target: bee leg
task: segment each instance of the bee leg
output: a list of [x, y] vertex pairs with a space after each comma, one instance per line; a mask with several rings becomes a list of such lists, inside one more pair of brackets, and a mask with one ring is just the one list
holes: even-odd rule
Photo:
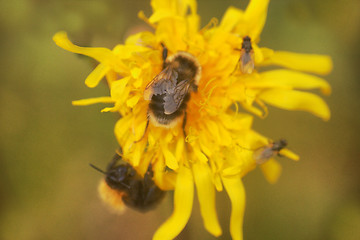
[[152, 168], [152, 164], [150, 163], [148, 167], [147, 171], [144, 176], [144, 187], [149, 188], [154, 184], [153, 180], [152, 179], [154, 175], [153, 172]]
[[187, 120], [187, 113], [188, 112], [184, 111], [184, 115], [182, 127], [184, 138], [185, 139], [187, 135], [186, 134], [185, 128]]
[[142, 136], [139, 140], [134, 141], [134, 143], [137, 143], [141, 141], [144, 137], [147, 131], [149, 124], [149, 117], [147, 120], [146, 126], [144, 132]]
[[160, 189], [155, 183], [153, 179], [153, 175], [152, 164], [150, 163], [147, 171], [144, 176], [143, 185], [143, 202], [144, 206], [148, 206], [147, 205], [156, 203], [156, 202], [164, 197], [165, 193], [165, 192]]
[[153, 181], [152, 187], [151, 185], [149, 188], [145, 188], [143, 191], [143, 203], [141, 203], [145, 206], [149, 206], [146, 208], [150, 209], [154, 207], [154, 203], [155, 204], [161, 200], [165, 195], [165, 191], [162, 191], [158, 186], [157, 187]]
[[166, 47], [162, 42], [161, 44], [163, 48], [162, 56], [163, 60], [163, 69], [166, 67], [165, 64], [167, 57], [168, 53], [168, 49]]
[[[117, 162], [121, 160], [123, 158], [121, 157], [123, 156], [119, 155], [119, 153], [115, 153], [115, 154], [112, 159], [110, 163], [108, 164], [107, 169], [108, 170], [109, 170], [115, 166]], [[122, 150], [120, 146], [120, 153], [121, 155], [122, 154]]]
[[281, 157], [285, 156], [283, 155], [279, 152], [278, 151], [276, 155], [280, 157]]

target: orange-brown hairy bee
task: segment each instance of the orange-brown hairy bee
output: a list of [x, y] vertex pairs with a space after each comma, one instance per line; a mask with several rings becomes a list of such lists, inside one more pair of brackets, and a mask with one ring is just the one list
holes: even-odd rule
[[257, 164], [261, 164], [267, 161], [276, 155], [281, 156], [279, 153], [282, 149], [286, 147], [288, 143], [287, 142], [285, 139], [281, 139], [278, 141], [276, 141], [266, 146], [262, 147], [258, 149], [254, 152], [254, 158]]
[[112, 205], [116, 209], [122, 209], [123, 205], [124, 204], [129, 207], [141, 212], [145, 212], [154, 208], [165, 196], [165, 192], [158, 187], [153, 180], [153, 172], [150, 163], [148, 170], [142, 178], [129, 163], [124, 163], [118, 164], [122, 159], [119, 154], [115, 154], [112, 160], [108, 166], [106, 172], [90, 164], [91, 166], [105, 175], [105, 184], [102, 182], [100, 186], [100, 194], [103, 200]]
[[157, 126], [167, 127], [169, 128], [174, 126], [181, 118], [184, 114], [183, 129], [184, 129], [186, 122], [186, 105], [190, 98], [191, 91], [197, 92], [198, 85], [201, 75], [201, 66], [197, 59], [191, 54], [187, 52], [180, 51], [171, 56], [167, 57], [167, 48], [163, 45], [163, 70], [146, 86], [144, 94], [144, 100], [150, 100], [148, 111], [148, 121]]
[[253, 72], [254, 68], [254, 52], [251, 43], [251, 38], [248, 36], [244, 36], [242, 46], [240, 50], [241, 51], [240, 56], [239, 63], [238, 63], [240, 66], [240, 71], [245, 74], [250, 74]]

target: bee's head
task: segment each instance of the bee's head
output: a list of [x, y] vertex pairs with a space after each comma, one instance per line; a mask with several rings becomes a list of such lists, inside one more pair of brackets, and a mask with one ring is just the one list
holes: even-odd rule
[[287, 146], [288, 144], [287, 140], [285, 139], [280, 139], [279, 141], [279, 145], [283, 148]]
[[136, 173], [134, 169], [128, 164], [122, 164], [111, 168], [107, 171], [106, 172], [95, 166], [91, 164], [89, 165], [94, 168], [96, 170], [102, 173], [106, 176], [105, 179], [106, 183], [112, 188], [114, 189], [123, 190], [128, 188], [127, 181], [130, 178], [134, 177]]
[[128, 164], [122, 164], [120, 165], [115, 167], [109, 170], [106, 174], [106, 180], [115, 183], [120, 183], [124, 181], [129, 177], [133, 177], [136, 174], [134, 169]]

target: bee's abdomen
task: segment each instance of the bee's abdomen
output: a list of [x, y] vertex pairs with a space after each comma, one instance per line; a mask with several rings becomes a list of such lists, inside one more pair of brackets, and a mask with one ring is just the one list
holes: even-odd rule
[[184, 110], [186, 107], [186, 105], [190, 98], [190, 94], [188, 92], [184, 98], [183, 102], [180, 106], [174, 113], [170, 114], [165, 114], [164, 105], [164, 98], [166, 94], [157, 95], [153, 95], [151, 100], [149, 104], [149, 112], [150, 110], [155, 119], [154, 120], [161, 125], [167, 125], [171, 123], [173, 121], [178, 118], [183, 114]]

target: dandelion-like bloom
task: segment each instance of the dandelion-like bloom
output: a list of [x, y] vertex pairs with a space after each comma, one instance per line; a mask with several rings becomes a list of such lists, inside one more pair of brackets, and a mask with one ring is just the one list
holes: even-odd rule
[[[325, 102], [318, 95], [300, 90], [319, 89], [325, 94], [330, 94], [330, 87], [322, 78], [305, 73], [327, 74], [331, 71], [332, 65], [331, 59], [326, 56], [293, 53], [258, 47], [259, 37], [266, 20], [268, 0], [251, 0], [245, 11], [231, 7], [226, 12], [220, 23], [214, 18], [206, 27], [200, 28], [200, 18], [196, 12], [196, 0], [151, 0], [153, 13], [148, 19], [142, 11], [138, 15], [153, 28], [154, 32], [143, 32], [130, 36], [124, 44], [118, 45], [112, 50], [104, 48], [88, 48], [75, 46], [68, 39], [66, 33], [60, 32], [53, 37], [57, 45], [69, 51], [89, 56], [99, 61], [99, 65], [92, 71], [84, 83], [89, 87], [95, 87], [105, 75], [110, 89], [110, 96], [74, 101], [73, 105], [87, 105], [97, 103], [114, 103], [113, 107], [105, 107], [101, 112], [118, 112], [122, 116], [115, 125], [115, 135], [123, 151], [123, 158], [143, 176], [151, 162], [154, 173], [154, 182], [163, 190], [174, 190], [174, 211], [168, 219], [155, 233], [154, 239], [173, 239], [182, 231], [190, 217], [196, 188], [204, 225], [207, 231], [216, 237], [222, 234], [215, 207], [215, 192], [225, 189], [229, 196], [232, 206], [230, 221], [230, 232], [233, 239], [242, 239], [242, 226], [245, 203], [245, 192], [241, 178], [257, 166], [253, 156], [253, 150], [269, 144], [269, 139], [252, 130], [252, 113], [262, 118], [268, 114], [267, 104], [288, 110], [296, 110], [307, 111], [325, 120], [329, 119], [330, 112]], [[167, 128], [150, 123], [147, 130], [149, 100], [144, 100], [144, 90], [154, 77], [162, 71], [163, 61], [162, 56], [163, 46], [167, 47], [170, 56], [180, 51], [186, 51], [195, 57], [201, 65], [201, 75], [197, 91], [192, 92], [186, 108], [186, 124], [184, 128], [180, 121]], [[239, 69], [240, 50], [246, 36], [251, 40], [254, 67], [245, 73]], [[260, 166], [268, 182], [276, 182], [282, 168], [277, 161], [272, 158]], [[299, 156], [287, 149], [281, 149], [281, 154], [297, 161]], [[279, 65], [282, 69], [261, 72], [259, 67], [268, 65]], [[240, 106], [247, 111], [240, 112]]]

